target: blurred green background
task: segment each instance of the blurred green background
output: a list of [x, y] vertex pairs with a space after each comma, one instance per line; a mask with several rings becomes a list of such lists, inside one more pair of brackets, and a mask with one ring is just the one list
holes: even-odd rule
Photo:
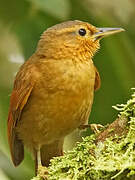
[[110, 107], [118, 103], [124, 103], [129, 97], [131, 87], [135, 87], [135, 19], [134, 21], [135, 13], [135, 1], [131, 0], [115, 0], [111, 1], [105, 0], [100, 1], [98, 0], [19, 0], [0, 0], [0, 180], [26, 180], [31, 178], [34, 174], [34, 165], [31, 156], [26, 152], [25, 160], [23, 162], [18, 168], [14, 168], [10, 159], [9, 149], [8, 147], [6, 130], [9, 101], [9, 98], [13, 84], [13, 80], [16, 73], [21, 64], [30, 57], [35, 50], [38, 41], [42, 32], [47, 28], [57, 23], [68, 20], [73, 20], [77, 19], [89, 22], [98, 27], [122, 27], [127, 31], [107, 38], [101, 41], [101, 48], [94, 58], [94, 62], [100, 73], [102, 84], [100, 90], [95, 93], [95, 97], [91, 115], [89, 122], [105, 124], [112, 121], [116, 118], [117, 112]]

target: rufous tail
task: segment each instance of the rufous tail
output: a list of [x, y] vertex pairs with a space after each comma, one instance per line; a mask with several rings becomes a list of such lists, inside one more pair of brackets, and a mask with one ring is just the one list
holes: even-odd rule
[[63, 140], [58, 140], [50, 144], [47, 144], [41, 147], [40, 151], [41, 157], [41, 164], [44, 166], [48, 167], [50, 163], [50, 159], [53, 159], [51, 158], [63, 155], [63, 144], [64, 140], [62, 139]]

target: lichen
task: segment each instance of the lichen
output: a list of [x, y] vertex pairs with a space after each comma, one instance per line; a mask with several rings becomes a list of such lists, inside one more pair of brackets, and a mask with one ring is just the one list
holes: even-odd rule
[[[118, 105], [113, 108], [119, 110], [118, 117], [122, 119], [126, 117], [127, 121], [125, 128], [127, 133], [125, 133], [120, 136], [116, 134], [114, 136], [110, 136], [103, 141], [98, 141], [96, 144], [97, 135], [93, 134], [89, 136], [85, 137], [81, 143], [77, 143], [77, 146], [71, 151], [67, 152], [64, 156], [58, 157], [53, 158], [50, 165], [47, 170], [48, 170], [48, 175], [43, 176], [43, 172], [39, 173], [38, 177], [32, 180], [39, 180], [45, 178], [49, 180], [111, 180], [109, 179], [122, 180], [135, 179], [135, 93], [133, 93], [130, 100], [128, 100], [126, 104]], [[111, 128], [110, 131], [111, 132], [116, 130]], [[46, 172], [46, 167], [45, 170]]]

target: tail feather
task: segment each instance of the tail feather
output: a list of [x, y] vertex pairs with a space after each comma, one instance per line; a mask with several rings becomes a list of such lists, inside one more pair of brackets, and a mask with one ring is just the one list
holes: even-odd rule
[[13, 133], [11, 145], [11, 149], [9, 150], [11, 150], [11, 154], [12, 160], [14, 165], [17, 166], [21, 163], [24, 158], [24, 147], [22, 141], [18, 139], [17, 135], [15, 134], [17, 133]]
[[50, 163], [50, 159], [54, 158], [52, 157], [62, 156], [63, 154], [63, 144], [64, 140], [62, 139], [63, 140], [58, 140], [50, 144], [47, 144], [41, 147], [40, 151], [41, 157], [41, 161], [42, 165], [48, 167]]
[[14, 123], [12, 114], [13, 113], [9, 112], [8, 121], [8, 140], [10, 148], [11, 156], [12, 160], [14, 165], [17, 166], [21, 163], [24, 158], [24, 146], [22, 141], [18, 138], [17, 133], [15, 129], [14, 127], [13, 129], [13, 123]]

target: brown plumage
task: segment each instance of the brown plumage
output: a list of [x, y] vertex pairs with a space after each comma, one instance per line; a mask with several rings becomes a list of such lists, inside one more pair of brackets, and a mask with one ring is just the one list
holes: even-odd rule
[[[69, 21], [54, 26], [46, 30], [41, 37], [36, 51], [21, 67], [15, 78], [14, 87], [11, 95], [8, 122], [8, 137], [12, 160], [15, 166], [20, 164], [24, 157], [24, 144], [33, 152], [36, 163], [36, 169], [39, 162], [39, 157], [43, 166], [48, 166], [49, 162], [52, 157], [62, 155], [63, 151], [63, 144], [65, 136], [81, 126], [87, 124], [93, 101], [94, 91], [100, 87], [100, 77], [98, 72], [93, 63], [92, 58], [95, 53], [99, 48], [99, 40], [106, 35], [122, 31], [120, 28], [97, 28], [85, 22], [77, 21]], [[36, 155], [40, 153], [40, 157]]]

